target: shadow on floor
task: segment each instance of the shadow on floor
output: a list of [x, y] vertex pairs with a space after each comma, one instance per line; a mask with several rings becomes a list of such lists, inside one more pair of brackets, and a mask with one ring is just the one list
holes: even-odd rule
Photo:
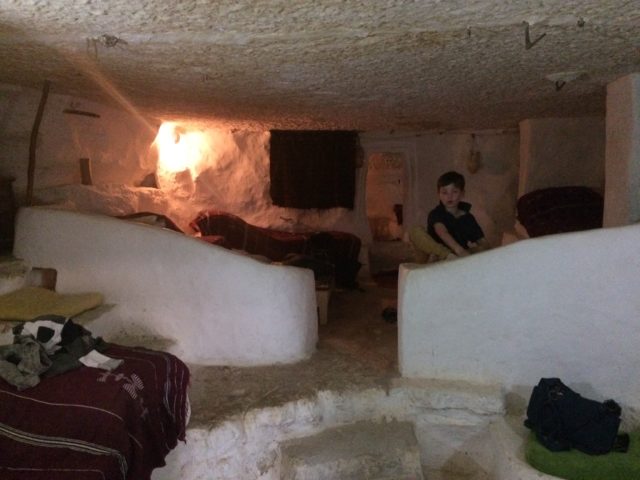
[[384, 374], [395, 374], [397, 370], [397, 326], [395, 322], [391, 323], [381, 313], [388, 308], [395, 308], [397, 303], [397, 272], [379, 276], [380, 283], [372, 281], [361, 285], [359, 289], [347, 291], [337, 291], [332, 294], [329, 306], [328, 323], [319, 328], [319, 343], [321, 347], [331, 348], [350, 356], [356, 361], [362, 362], [374, 371]]

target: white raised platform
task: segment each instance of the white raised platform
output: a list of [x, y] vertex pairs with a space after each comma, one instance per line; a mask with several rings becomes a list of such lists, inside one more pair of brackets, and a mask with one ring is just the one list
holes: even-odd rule
[[57, 271], [57, 292], [66, 293], [91, 290], [102, 293], [106, 303], [113, 305], [113, 309], [92, 322], [92, 333], [108, 339], [125, 335], [167, 338], [172, 341], [170, 352], [192, 364], [248, 366], [292, 363], [308, 358], [313, 354], [317, 340], [318, 320], [313, 274], [309, 269], [261, 263], [251, 258], [173, 231], [104, 216], [36, 207], [21, 209], [17, 215], [14, 254], [34, 267], [49, 268]]
[[404, 264], [400, 269], [398, 299], [398, 358], [401, 375], [408, 377], [460, 379], [483, 383], [499, 383], [511, 391], [537, 382], [540, 378], [557, 377], [565, 379], [585, 395], [596, 400], [615, 398], [625, 412], [634, 417], [633, 424], [640, 424], [640, 379], [634, 367], [640, 363], [640, 349], [636, 348], [640, 324], [640, 298], [637, 293], [640, 286], [640, 223], [619, 228], [599, 229], [529, 239], [468, 257], [426, 266]]

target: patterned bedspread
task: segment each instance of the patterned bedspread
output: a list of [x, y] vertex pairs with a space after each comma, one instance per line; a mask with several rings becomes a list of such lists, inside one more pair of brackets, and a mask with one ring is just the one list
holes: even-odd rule
[[35, 387], [20, 391], [0, 378], [0, 478], [4, 480], [24, 479], [35, 480], [148, 480], [152, 470], [165, 464], [164, 458], [179, 440], [184, 440], [188, 413], [187, 389], [189, 381], [189, 371], [185, 364], [171, 354], [151, 350], [110, 345], [104, 354], [113, 358], [123, 359], [124, 363], [112, 372], [85, 367], [51, 378], [44, 379]]

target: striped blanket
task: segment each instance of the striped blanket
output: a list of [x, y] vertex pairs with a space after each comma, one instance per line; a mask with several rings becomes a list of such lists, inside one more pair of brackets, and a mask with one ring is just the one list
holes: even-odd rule
[[151, 350], [110, 345], [104, 353], [110, 357], [124, 360], [122, 365], [110, 372], [94, 368], [84, 367], [55, 377], [44, 379], [35, 387], [21, 391], [0, 379], [0, 477], [4, 480], [24, 479], [35, 480], [148, 480], [153, 469], [165, 464], [164, 460], [169, 451], [177, 445], [178, 440], [184, 440], [188, 413], [187, 389], [189, 381], [189, 371], [185, 364], [171, 354]]

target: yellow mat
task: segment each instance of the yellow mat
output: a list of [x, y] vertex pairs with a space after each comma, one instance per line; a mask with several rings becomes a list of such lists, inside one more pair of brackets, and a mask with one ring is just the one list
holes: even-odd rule
[[72, 317], [102, 304], [103, 296], [99, 293], [92, 292], [77, 294], [62, 294], [40, 287], [26, 287], [0, 296], [0, 320], [17, 320], [28, 321], [41, 315], [52, 314], [68, 317]]

